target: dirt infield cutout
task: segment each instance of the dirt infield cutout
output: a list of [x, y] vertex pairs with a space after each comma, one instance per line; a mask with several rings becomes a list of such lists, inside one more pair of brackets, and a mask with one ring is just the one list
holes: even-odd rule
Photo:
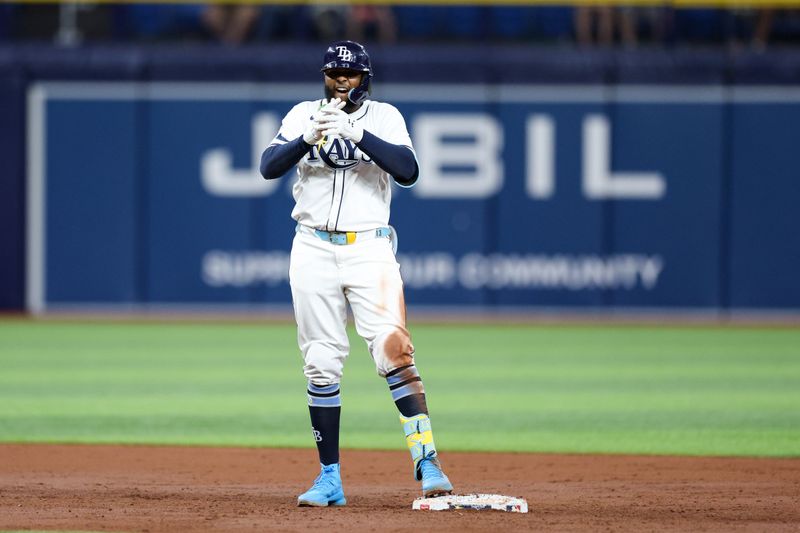
[[800, 459], [669, 457], [650, 456], [444, 453], [443, 461], [458, 493], [484, 492], [514, 495], [527, 499], [531, 511], [526, 514], [485, 511], [450, 511], [424, 514], [410, 509], [420, 490], [412, 478], [406, 451], [344, 451], [342, 473], [348, 504], [342, 508], [296, 508], [296, 497], [317, 475], [316, 451], [282, 449], [80, 445], [0, 444], [0, 530], [30, 529], [49, 530], [172, 532], [227, 531], [428, 531], [447, 532], [484, 531], [796, 531], [800, 528]]

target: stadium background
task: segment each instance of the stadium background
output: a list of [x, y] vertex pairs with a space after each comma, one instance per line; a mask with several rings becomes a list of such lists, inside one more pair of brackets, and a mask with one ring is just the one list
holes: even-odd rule
[[[278, 186], [259, 182], [254, 161], [284, 112], [299, 97], [317, 97], [319, 43], [356, 33], [367, 42], [376, 66], [374, 97], [394, 102], [405, 114], [420, 153], [424, 175], [420, 188], [397, 192], [392, 217], [401, 234], [400, 257], [408, 288], [408, 305], [526, 311], [534, 308], [603, 311], [634, 308], [724, 314], [752, 310], [792, 311], [800, 307], [800, 242], [795, 235], [798, 186], [793, 137], [800, 107], [797, 13], [792, 9], [650, 6], [593, 8], [614, 12], [615, 32], [586, 34], [577, 22], [582, 6], [261, 5], [225, 7], [259, 11], [239, 43], [204, 26], [210, 5], [7, 4], [0, 7], [0, 155], [4, 163], [0, 212], [3, 218], [0, 307], [37, 311], [99, 305], [135, 309], [213, 305], [289, 308], [286, 257], [292, 232], [288, 178]], [[394, 25], [382, 25], [388, 12]]]

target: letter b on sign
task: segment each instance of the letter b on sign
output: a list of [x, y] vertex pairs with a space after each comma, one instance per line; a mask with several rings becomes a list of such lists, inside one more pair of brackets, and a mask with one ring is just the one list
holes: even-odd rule
[[495, 119], [485, 114], [421, 114], [413, 122], [414, 144], [419, 156], [421, 178], [414, 189], [417, 195], [424, 198], [486, 198], [498, 192], [502, 186], [503, 176], [503, 164], [500, 156], [503, 140], [503, 132]]

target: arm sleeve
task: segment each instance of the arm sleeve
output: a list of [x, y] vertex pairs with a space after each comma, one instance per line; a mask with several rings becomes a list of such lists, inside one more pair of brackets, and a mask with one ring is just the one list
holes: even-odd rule
[[365, 153], [382, 169], [390, 174], [397, 183], [405, 187], [410, 187], [416, 182], [419, 174], [419, 167], [413, 152], [408, 146], [393, 144], [385, 141], [365, 130], [362, 140], [356, 145]]
[[302, 137], [303, 121], [305, 111], [302, 104], [297, 104], [284, 118], [279, 132], [262, 154], [260, 164], [260, 173], [266, 179], [276, 179], [284, 174], [300, 161], [310, 148], [304, 141]]
[[300, 161], [301, 158], [307, 153], [310, 147], [301, 136], [292, 141], [282, 144], [274, 144], [269, 146], [263, 153], [261, 157], [260, 168], [261, 175], [266, 179], [275, 179], [280, 177]]

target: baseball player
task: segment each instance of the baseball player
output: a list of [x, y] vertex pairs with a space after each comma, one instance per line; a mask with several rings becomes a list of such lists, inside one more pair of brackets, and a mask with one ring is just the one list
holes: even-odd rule
[[291, 215], [297, 222], [290, 258], [290, 282], [298, 331], [298, 343], [303, 357], [312, 430], [318, 448], [321, 472], [309, 490], [298, 497], [298, 506], [346, 505], [340, 473], [339, 428], [341, 407], [340, 383], [349, 346], [346, 330], [348, 303], [352, 311], [357, 332], [365, 340], [379, 375], [385, 378], [397, 408], [413, 462], [413, 472], [426, 497], [452, 493], [453, 486], [442, 471], [434, 443], [423, 385], [414, 361], [414, 347], [406, 327], [403, 285], [391, 242], [393, 230], [388, 226], [392, 181], [403, 187], [412, 187], [417, 180], [419, 168], [404, 119], [394, 106], [368, 99], [373, 70], [365, 47], [353, 41], [339, 41], [326, 48], [322, 69], [326, 99], [300, 102], [284, 118], [279, 132], [262, 155], [260, 170], [265, 179], [276, 179], [296, 165], [298, 177], [292, 191], [296, 203]]

